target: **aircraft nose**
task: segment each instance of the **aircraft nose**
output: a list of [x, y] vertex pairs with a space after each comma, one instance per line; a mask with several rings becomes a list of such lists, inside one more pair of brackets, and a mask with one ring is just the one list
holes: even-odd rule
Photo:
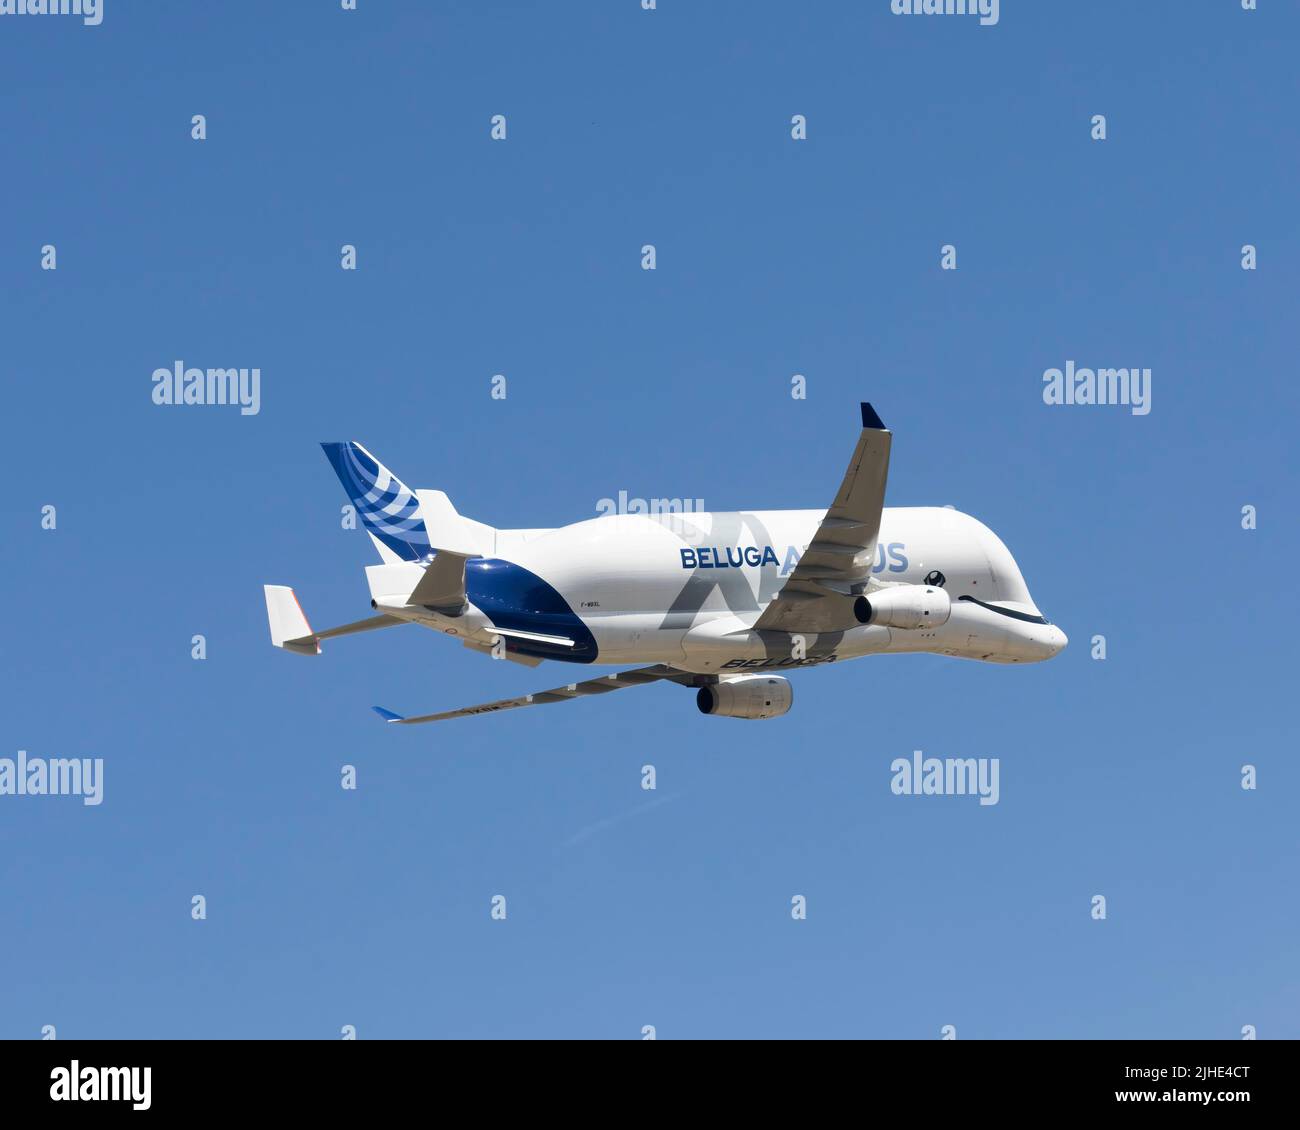
[[1067, 635], [1058, 627], [1054, 625], [1049, 625], [1047, 643], [1050, 649], [1051, 655], [1056, 655], [1066, 647], [1069, 641]]

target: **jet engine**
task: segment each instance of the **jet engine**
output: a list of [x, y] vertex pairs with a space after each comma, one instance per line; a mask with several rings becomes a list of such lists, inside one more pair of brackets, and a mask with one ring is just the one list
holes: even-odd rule
[[874, 592], [869, 596], [859, 596], [854, 604], [854, 615], [860, 623], [911, 630], [941, 626], [948, 621], [951, 611], [951, 599], [945, 589], [929, 585], [896, 585]]
[[785, 677], [764, 675], [744, 675], [700, 688], [697, 695], [697, 705], [702, 713], [728, 717], [755, 720], [766, 719], [783, 715], [790, 709], [793, 699], [792, 685]]

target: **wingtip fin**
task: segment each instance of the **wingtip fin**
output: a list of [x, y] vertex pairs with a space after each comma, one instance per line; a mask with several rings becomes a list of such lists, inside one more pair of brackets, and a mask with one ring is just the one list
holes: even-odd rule
[[319, 654], [319, 641], [314, 635], [293, 589], [287, 586], [263, 585], [271, 639], [275, 646], [298, 654], [313, 655]]
[[886, 426], [881, 419], [873, 407], [869, 402], [861, 402], [860, 406], [861, 410], [862, 426], [865, 429], [887, 430]]
[[391, 723], [404, 721], [404, 717], [396, 713], [379, 706], [372, 706], [372, 710], [387, 722]]

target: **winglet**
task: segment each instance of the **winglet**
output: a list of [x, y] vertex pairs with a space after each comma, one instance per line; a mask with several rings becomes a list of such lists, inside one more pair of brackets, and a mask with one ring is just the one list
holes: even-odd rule
[[264, 585], [264, 590], [271, 637], [275, 646], [298, 654], [313, 655], [319, 654], [319, 644], [303, 613], [292, 588], [286, 586]]
[[885, 425], [869, 402], [861, 402], [861, 406], [862, 427], [866, 429], [887, 430]]
[[400, 722], [404, 721], [404, 717], [394, 712], [378, 706], [373, 706], [371, 709], [387, 722]]

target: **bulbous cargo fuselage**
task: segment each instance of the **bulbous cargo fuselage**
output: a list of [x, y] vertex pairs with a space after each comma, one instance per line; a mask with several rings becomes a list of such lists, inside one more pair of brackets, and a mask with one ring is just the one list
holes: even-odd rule
[[[471, 639], [488, 626], [574, 639], [574, 647], [515, 637], [510, 649], [524, 655], [588, 663], [669, 663], [683, 670], [726, 674], [807, 666], [879, 652], [931, 652], [994, 662], [1019, 663], [1048, 659], [1065, 645], [1065, 636], [1036, 609], [1017, 564], [1001, 540], [978, 520], [948, 507], [884, 508], [871, 574], [870, 590], [891, 594], [893, 586], [936, 586], [946, 593], [944, 622], [910, 628], [847, 619], [844, 630], [801, 637], [753, 630], [756, 619], [781, 589], [824, 518], [821, 511], [698, 512], [600, 517], [498, 544], [499, 557], [470, 560], [466, 567], [466, 587], [472, 615], [450, 621], [431, 615], [429, 625]], [[404, 581], [393, 580], [393, 592], [408, 591]]]

